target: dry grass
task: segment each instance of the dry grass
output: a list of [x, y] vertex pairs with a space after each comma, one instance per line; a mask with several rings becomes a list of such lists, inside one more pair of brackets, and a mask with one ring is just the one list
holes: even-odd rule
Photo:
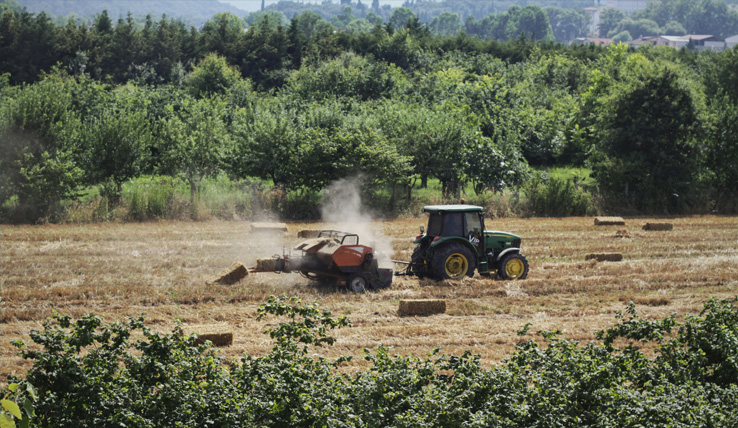
[[[476, 276], [459, 282], [438, 282], [398, 276], [390, 289], [356, 295], [334, 285], [315, 285], [296, 274], [255, 273], [232, 285], [205, 285], [205, 280], [236, 262], [254, 267], [256, 259], [282, 253], [296, 243], [298, 230], [321, 228], [320, 224], [288, 223], [288, 234], [251, 234], [248, 222], [178, 222], [76, 225], [2, 226], [2, 251], [0, 255], [0, 374], [23, 374], [30, 364], [18, 358], [9, 342], [18, 338], [30, 343], [29, 332], [55, 311], [77, 317], [91, 311], [111, 321], [145, 313], [151, 328], [170, 332], [178, 319], [188, 332], [233, 332], [233, 344], [220, 352], [227, 356], [264, 353], [271, 349], [270, 337], [260, 333], [275, 320], [256, 321], [256, 309], [271, 295], [289, 294], [314, 302], [336, 314], [349, 314], [355, 327], [338, 331], [335, 346], [317, 350], [327, 356], [360, 355], [362, 348], [374, 349], [378, 343], [394, 347], [393, 353], [423, 355], [440, 345], [445, 353], [460, 353], [467, 349], [480, 354], [485, 365], [495, 364], [507, 357], [520, 337], [514, 333], [527, 322], [533, 323], [530, 331], [561, 329], [567, 338], [583, 341], [594, 340], [594, 332], [615, 322], [614, 313], [633, 300], [645, 316], [654, 317], [698, 312], [707, 298], [735, 296], [738, 284], [738, 222], [736, 218], [707, 216], [671, 220], [677, 233], [644, 234], [638, 226], [626, 231], [628, 239], [613, 239], [616, 229], [592, 228], [592, 218], [546, 219], [504, 219], [488, 221], [488, 229], [506, 230], [521, 235], [531, 269], [528, 280], [509, 282]], [[395, 259], [408, 260], [412, 251], [412, 239], [425, 219], [403, 219], [381, 224], [385, 234], [391, 238]], [[398, 317], [397, 310], [400, 299], [444, 299], [448, 303], [446, 313], [428, 317]], [[582, 262], [587, 253], [616, 253], [626, 256], [621, 263]], [[356, 357], [347, 370], [354, 370], [367, 363]]]

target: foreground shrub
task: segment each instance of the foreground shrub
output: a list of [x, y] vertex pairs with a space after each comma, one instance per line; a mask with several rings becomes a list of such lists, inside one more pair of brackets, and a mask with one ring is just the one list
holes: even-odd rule
[[[259, 308], [259, 318], [277, 316], [280, 323], [266, 332], [275, 340], [272, 350], [264, 356], [245, 356], [239, 361], [226, 362], [207, 344], [195, 346], [195, 336], [185, 336], [178, 327], [170, 335], [151, 332], [140, 317], [106, 326], [98, 316], [87, 315], [77, 321], [58, 315], [44, 323], [44, 332], [34, 331], [30, 336], [41, 349], [28, 349], [18, 341], [21, 355], [35, 362], [24, 381], [36, 387], [35, 420], [39, 426], [74, 426], [89, 427], [126, 426], [155, 427], [182, 426], [461, 427], [474, 427], [731, 426], [738, 424], [738, 373], [735, 356], [738, 351], [738, 299], [709, 301], [702, 312], [679, 323], [672, 316], [657, 321], [639, 318], [632, 303], [612, 327], [597, 333], [601, 343], [585, 344], [558, 338], [558, 332], [538, 331], [546, 347], [533, 340], [519, 342], [511, 357], [498, 367], [482, 368], [478, 357], [467, 352], [460, 356], [439, 355], [438, 349], [426, 358], [391, 356], [388, 348], [380, 345], [375, 353], [364, 352], [372, 367], [352, 375], [340, 373], [339, 366], [352, 357], [330, 360], [319, 356], [317, 348], [335, 343], [328, 331], [350, 325], [350, 321], [293, 298], [272, 298]], [[638, 345], [650, 345], [654, 351], [645, 354]], [[518, 334], [527, 334], [527, 325]]]

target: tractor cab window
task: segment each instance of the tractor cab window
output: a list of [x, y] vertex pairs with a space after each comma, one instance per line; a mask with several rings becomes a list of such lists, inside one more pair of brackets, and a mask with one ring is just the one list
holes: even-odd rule
[[443, 236], [463, 236], [463, 220], [462, 213], [447, 213], [444, 217], [443, 232]]
[[431, 212], [429, 218], [428, 228], [427, 233], [430, 236], [440, 236], [441, 234], [443, 224], [442, 217], [441, 213]]
[[481, 216], [476, 212], [471, 212], [469, 213], [465, 213], [467, 229], [466, 237], [470, 239], [472, 238], [481, 239], [483, 232], [482, 227]]

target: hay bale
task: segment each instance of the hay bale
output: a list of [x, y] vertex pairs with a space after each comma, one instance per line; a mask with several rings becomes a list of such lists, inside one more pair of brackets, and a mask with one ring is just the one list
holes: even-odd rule
[[239, 263], [234, 263], [228, 268], [220, 272], [218, 275], [206, 282], [209, 284], [217, 284], [230, 285], [235, 283], [239, 281], [248, 275], [248, 270], [243, 264]]
[[210, 334], [200, 334], [195, 341], [196, 345], [204, 344], [207, 340], [208, 341], [212, 342], [213, 346], [218, 347], [224, 347], [232, 345], [233, 341], [233, 333], [212, 333]]
[[594, 222], [594, 224], [598, 226], [619, 225], [625, 225], [625, 220], [621, 217], [595, 217]]
[[256, 270], [261, 271], [276, 271], [278, 267], [278, 263], [280, 259], [276, 258], [261, 258], [257, 260]]
[[426, 316], [441, 313], [445, 313], [446, 309], [446, 301], [442, 299], [429, 299], [425, 300], [401, 300], [399, 303], [399, 307], [398, 312], [400, 316], [408, 316], [417, 315]]
[[648, 231], [669, 231], [673, 230], [673, 224], [671, 223], [647, 223], [643, 226], [643, 230]]
[[297, 236], [299, 238], [307, 239], [312, 238], [317, 238], [320, 232], [320, 230], [299, 230]]
[[598, 262], [607, 261], [611, 261], [615, 262], [622, 261], [623, 257], [622, 253], [593, 253], [585, 256], [585, 261], [592, 260], [597, 260]]
[[251, 233], [270, 233], [287, 232], [287, 225], [284, 223], [276, 223], [259, 222], [255, 223], [251, 223]]

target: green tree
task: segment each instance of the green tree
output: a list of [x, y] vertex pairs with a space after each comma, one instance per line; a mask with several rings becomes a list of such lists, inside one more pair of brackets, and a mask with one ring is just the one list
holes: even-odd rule
[[137, 177], [150, 167], [149, 157], [155, 140], [152, 127], [157, 125], [149, 121], [148, 107], [145, 101], [147, 97], [141, 89], [129, 85], [117, 89], [110, 101], [85, 120], [85, 139], [88, 143], [83, 149], [82, 159], [87, 179], [89, 184], [111, 184], [112, 188], [104, 188], [111, 203], [116, 203], [121, 193], [123, 181]]
[[269, 29], [275, 30], [280, 26], [285, 26], [288, 21], [284, 13], [274, 10], [269, 10], [265, 11], [257, 11], [251, 13], [244, 18], [244, 24], [248, 27], [261, 26], [263, 21], [267, 21]]
[[404, 7], [394, 8], [388, 22], [395, 30], [406, 28], [408, 23], [417, 16], [408, 8]]
[[554, 38], [558, 41], [565, 42], [569, 42], [577, 37], [587, 36], [588, 31], [589, 17], [583, 9], [567, 9], [556, 7], [548, 7], [544, 9], [548, 17], [552, 30]]
[[598, 27], [600, 37], [608, 37], [608, 35], [617, 28], [621, 21], [625, 19], [625, 14], [617, 9], [611, 8], [606, 8], [601, 11], [600, 16], [600, 21]]
[[657, 35], [661, 32], [657, 23], [654, 21], [646, 19], [635, 20], [627, 19], [623, 19], [618, 25], [615, 30], [611, 31], [611, 35], [626, 31], [632, 36], [636, 38], [646, 36], [653, 36]]
[[184, 99], [176, 112], [173, 105], [168, 105], [168, 117], [164, 120], [159, 150], [161, 154], [160, 168], [161, 172], [179, 176], [186, 180], [190, 188], [190, 199], [193, 216], [196, 216], [196, 197], [199, 193], [202, 181], [205, 177], [211, 177], [222, 171], [226, 154], [230, 152], [231, 139], [223, 119], [225, 112], [225, 102], [217, 99]]
[[228, 64], [225, 58], [213, 53], [208, 55], [195, 66], [192, 72], [186, 77], [185, 84], [191, 94], [198, 98], [208, 97], [213, 95], [224, 94], [241, 79], [240, 74], [236, 69]]
[[612, 37], [613, 42], [617, 43], [622, 42], [628, 42], [632, 40], [634, 40], [633, 39], [629, 31], [625, 30], [618, 33], [613, 36]]
[[36, 84], [22, 88], [13, 98], [4, 100], [1, 115], [0, 156], [2, 180], [0, 184], [0, 203], [12, 210], [6, 218], [21, 222], [34, 222], [45, 219], [52, 219], [59, 213], [63, 200], [74, 196], [82, 183], [83, 173], [77, 156], [80, 147], [82, 126], [78, 109], [74, 108], [76, 87], [78, 82], [56, 69]]
[[661, 29], [661, 34], [665, 35], [669, 35], [682, 36], [687, 34], [687, 31], [683, 25], [678, 22], [674, 21], [670, 21], [664, 25]]
[[604, 195], [614, 201], [624, 201], [633, 208], [653, 212], [675, 212], [680, 210], [684, 200], [700, 191], [698, 182], [701, 160], [695, 142], [702, 132], [698, 102], [693, 90], [684, 83], [675, 72], [667, 68], [659, 68], [649, 63], [644, 63], [628, 79], [612, 84], [606, 95], [598, 99], [597, 122], [593, 133], [595, 149], [591, 162], [594, 174]]
[[320, 15], [311, 11], [306, 11], [297, 16], [297, 27], [302, 35], [307, 39], [311, 39], [316, 34], [323, 28], [330, 28], [330, 24], [324, 21]]
[[238, 49], [238, 43], [243, 31], [242, 20], [235, 15], [226, 12], [214, 15], [212, 19], [205, 23], [200, 33], [198, 44], [198, 49], [201, 54], [216, 53], [229, 58], [236, 57]]
[[356, 18], [353, 13], [353, 9], [349, 6], [344, 6], [341, 13], [331, 19], [331, 23], [338, 29], [345, 29], [348, 25], [351, 22]]
[[522, 35], [532, 40], [542, 40], [552, 38], [552, 32], [548, 17], [541, 7], [536, 5], [529, 5], [521, 8], [515, 6], [508, 10], [510, 18], [504, 30], [508, 40], [512, 40]]
[[713, 122], [709, 130], [706, 165], [710, 183], [715, 186], [715, 193], [710, 195], [716, 200], [715, 208], [720, 212], [731, 212], [738, 208], [738, 192], [735, 185], [738, 181], [738, 102], [726, 95], [721, 95], [712, 101], [711, 109]]
[[434, 18], [430, 25], [431, 30], [436, 34], [445, 37], [453, 36], [461, 30], [461, 20], [457, 14], [449, 12], [444, 12]]

